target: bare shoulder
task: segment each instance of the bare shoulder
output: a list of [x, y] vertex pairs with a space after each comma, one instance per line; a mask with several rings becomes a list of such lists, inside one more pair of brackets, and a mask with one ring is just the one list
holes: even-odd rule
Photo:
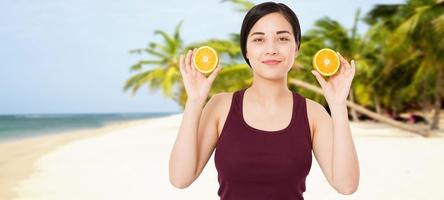
[[232, 94], [232, 92], [220, 92], [222, 93], [218, 93], [212, 96], [210, 100], [215, 102], [220, 103], [229, 98], [231, 98]]
[[325, 115], [326, 112], [328, 116], [328, 114], [324, 107], [319, 103], [308, 98], [306, 98], [307, 114], [310, 126], [311, 133], [312, 137], [310, 138], [313, 138], [313, 135], [315, 131], [314, 129], [316, 124], [315, 124], [321, 116], [321, 115]]
[[313, 100], [306, 98], [307, 106], [307, 111], [312, 111], [316, 113], [312, 113], [315, 114], [317, 113], [315, 112], [324, 111], [326, 111], [324, 107], [319, 103]]
[[[224, 105], [231, 102], [232, 92], [223, 92], [215, 94], [211, 97], [207, 104], [211, 107], [211, 110], [215, 111], [220, 111], [220, 109], [223, 109]], [[215, 112], [217, 113], [219, 112]]]
[[213, 110], [217, 121], [217, 126], [218, 134], [219, 136], [221, 132], [230, 108], [233, 95], [233, 92], [222, 92], [212, 96], [209, 102], [211, 101], [211, 110]]

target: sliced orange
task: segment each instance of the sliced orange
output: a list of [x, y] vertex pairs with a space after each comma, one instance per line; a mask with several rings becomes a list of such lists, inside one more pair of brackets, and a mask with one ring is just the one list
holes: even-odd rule
[[316, 53], [313, 59], [313, 65], [316, 70], [321, 74], [325, 76], [330, 76], [336, 73], [338, 70], [340, 66], [340, 62], [339, 57], [336, 52], [331, 49], [327, 48], [323, 48]]
[[202, 73], [209, 73], [213, 71], [216, 67], [218, 63], [218, 57], [217, 53], [212, 47], [206, 46], [202, 46], [197, 49], [193, 57], [193, 63], [196, 69]]

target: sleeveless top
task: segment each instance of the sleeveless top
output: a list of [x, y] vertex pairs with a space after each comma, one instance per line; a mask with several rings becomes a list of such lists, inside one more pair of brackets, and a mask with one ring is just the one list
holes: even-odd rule
[[229, 112], [216, 146], [214, 161], [218, 174], [218, 179], [219, 185], [218, 194], [221, 200], [303, 200], [303, 193], [306, 189], [304, 184], [311, 167], [312, 161], [312, 147], [310, 129], [306, 109], [306, 102], [305, 98], [292, 91], [293, 99], [292, 117], [291, 121], [286, 128], [275, 131], [268, 131], [256, 129], [247, 124], [243, 117], [242, 108], [243, 97], [246, 87], [244, 89], [234, 92]]

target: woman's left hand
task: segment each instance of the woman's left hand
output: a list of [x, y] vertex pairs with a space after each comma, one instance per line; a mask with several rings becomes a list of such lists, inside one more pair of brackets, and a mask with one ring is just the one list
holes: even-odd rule
[[329, 78], [328, 82], [324, 78], [318, 71], [312, 70], [313, 76], [314, 74], [322, 88], [325, 97], [327, 101], [330, 106], [335, 105], [345, 105], [350, 89], [353, 78], [355, 74], [355, 63], [352, 59], [351, 64], [338, 53], [337, 53], [340, 59], [340, 68], [338, 72]]

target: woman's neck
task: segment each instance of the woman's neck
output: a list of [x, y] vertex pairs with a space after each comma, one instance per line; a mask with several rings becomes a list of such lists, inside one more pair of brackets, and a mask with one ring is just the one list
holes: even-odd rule
[[270, 103], [279, 101], [280, 100], [284, 97], [288, 97], [288, 95], [292, 93], [291, 92], [288, 88], [286, 78], [279, 80], [271, 80], [267, 79], [255, 78], [252, 84], [248, 89], [248, 93], [250, 97], [254, 97], [254, 99], [261, 99], [262, 102], [270, 102]]

